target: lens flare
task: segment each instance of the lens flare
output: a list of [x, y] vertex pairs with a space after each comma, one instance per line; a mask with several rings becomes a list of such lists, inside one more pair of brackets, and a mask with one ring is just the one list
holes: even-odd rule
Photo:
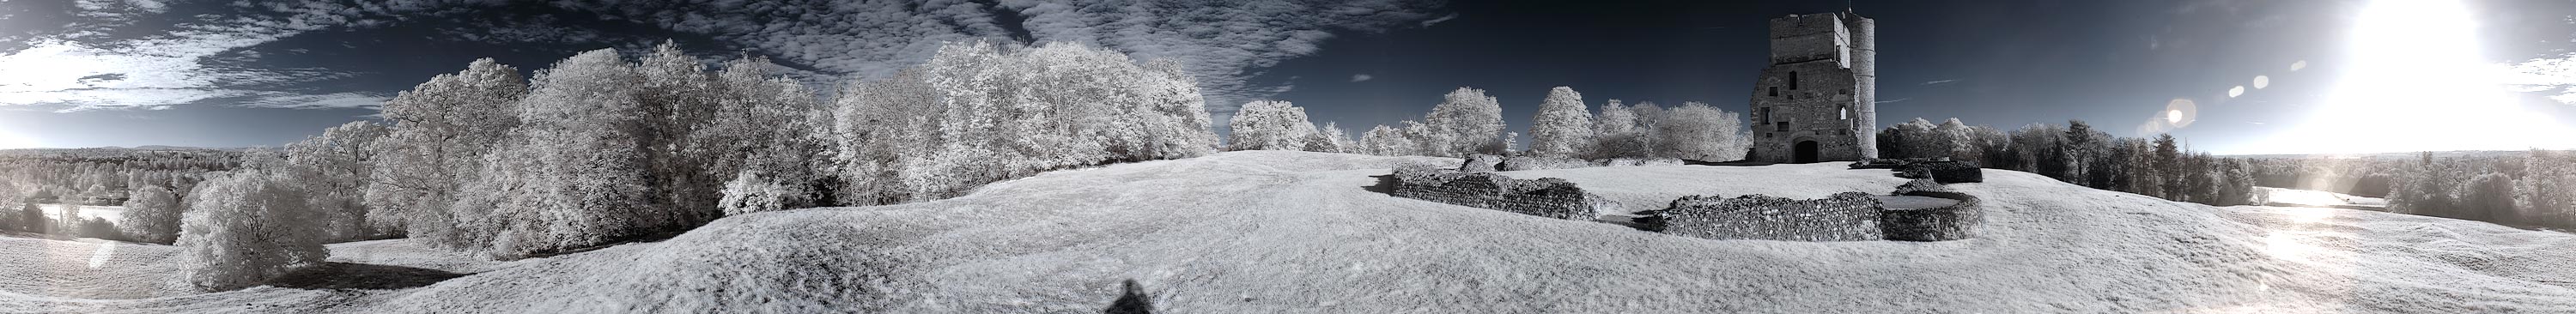
[[2556, 149], [2572, 147], [2567, 137], [2549, 135], [2572, 133], [2547, 115], [2530, 113], [2498, 83], [2510, 72], [2500, 66], [2483, 61], [2477, 26], [2466, 4], [2455, 0], [2383, 0], [2372, 2], [2359, 13], [2346, 40], [2346, 59], [2335, 87], [2295, 129], [2287, 130], [2250, 153], [2367, 153], [2412, 151]]

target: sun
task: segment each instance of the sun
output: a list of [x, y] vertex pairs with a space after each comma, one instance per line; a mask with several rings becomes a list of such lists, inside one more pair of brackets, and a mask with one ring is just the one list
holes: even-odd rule
[[2457, 0], [2378, 0], [2366, 5], [2347, 34], [2343, 71], [2330, 93], [2297, 128], [2266, 144], [2287, 153], [2360, 153], [2465, 150], [2516, 150], [2532, 148], [2569, 148], [2562, 138], [2544, 134], [2568, 134], [2565, 127], [2543, 115], [2529, 112], [2501, 86], [2504, 67], [2484, 61], [2476, 24], [2467, 5]]

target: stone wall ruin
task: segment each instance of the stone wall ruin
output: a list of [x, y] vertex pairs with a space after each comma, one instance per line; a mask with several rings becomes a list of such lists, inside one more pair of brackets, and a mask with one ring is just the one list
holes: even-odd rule
[[1742, 239], [1796, 241], [1853, 241], [1878, 240], [1883, 237], [1879, 224], [1880, 207], [1877, 199], [1864, 193], [1846, 192], [1825, 199], [1799, 200], [1755, 194], [1729, 198], [1701, 195], [1687, 196], [1677, 200], [1659, 213], [1665, 223], [1664, 233], [1710, 239]]
[[1551, 218], [1589, 221], [1595, 219], [1603, 212], [1618, 210], [1619, 204], [1594, 194], [1584, 192], [1573, 183], [1557, 178], [1544, 178], [1536, 180], [1515, 179], [1488, 172], [1466, 172], [1420, 167], [1397, 168], [1391, 193], [1395, 196], [1466, 206], [1484, 208]]
[[1956, 201], [1952, 205], [1926, 208], [1889, 208], [1882, 211], [1879, 220], [1883, 229], [1885, 239], [1908, 241], [1944, 241], [1966, 239], [1974, 236], [1983, 219], [1979, 199], [1968, 194], [1944, 191], [1915, 191], [1902, 196], [1946, 199]]

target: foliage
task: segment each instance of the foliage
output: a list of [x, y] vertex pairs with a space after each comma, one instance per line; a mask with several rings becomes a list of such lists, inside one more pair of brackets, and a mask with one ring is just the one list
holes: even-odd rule
[[[1012, 50], [985, 43], [944, 45], [929, 61], [886, 78], [860, 82], [844, 90], [832, 103], [834, 155], [831, 159], [843, 186], [838, 199], [852, 205], [891, 204], [957, 196], [990, 182], [1029, 176], [1043, 171], [1108, 163], [1193, 157], [1209, 153], [1216, 143], [1194, 82], [1172, 62], [1159, 60], [1138, 64], [1121, 53], [1083, 45], [1060, 43]], [[1292, 138], [1316, 133], [1308, 128], [1305, 133], [1280, 134]], [[1266, 119], [1257, 115], [1246, 122]]]
[[322, 245], [321, 232], [317, 225], [304, 222], [318, 220], [322, 214], [312, 211], [305, 195], [290, 179], [266, 169], [247, 169], [211, 178], [193, 193], [176, 243], [183, 248], [181, 268], [188, 283], [201, 290], [215, 291], [236, 289], [255, 285], [304, 267], [317, 265], [326, 259], [328, 252]]
[[1552, 88], [1542, 101], [1537, 113], [1533, 118], [1529, 133], [1533, 138], [1528, 153], [1535, 156], [1556, 157], [1572, 157], [1580, 153], [1593, 151], [1594, 142], [1592, 114], [1588, 110], [1579, 93], [1568, 87]]
[[178, 195], [170, 189], [155, 185], [150, 185], [136, 191], [133, 197], [124, 204], [125, 209], [116, 225], [125, 234], [139, 241], [166, 244], [174, 243], [179, 234], [184, 205], [179, 202]]
[[1331, 144], [1311, 145], [1312, 140], [1319, 139], [1321, 134], [1309, 121], [1304, 109], [1285, 101], [1260, 100], [1245, 104], [1229, 121], [1231, 132], [1227, 150], [1306, 150], [1310, 148], [1330, 148], [1313, 146], [1328, 146]]

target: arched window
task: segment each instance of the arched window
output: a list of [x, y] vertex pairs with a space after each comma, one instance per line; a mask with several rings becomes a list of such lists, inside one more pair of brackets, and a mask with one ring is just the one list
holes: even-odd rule
[[1841, 120], [1850, 120], [1850, 114], [1849, 110], [1847, 106], [1838, 108], [1838, 114]]

